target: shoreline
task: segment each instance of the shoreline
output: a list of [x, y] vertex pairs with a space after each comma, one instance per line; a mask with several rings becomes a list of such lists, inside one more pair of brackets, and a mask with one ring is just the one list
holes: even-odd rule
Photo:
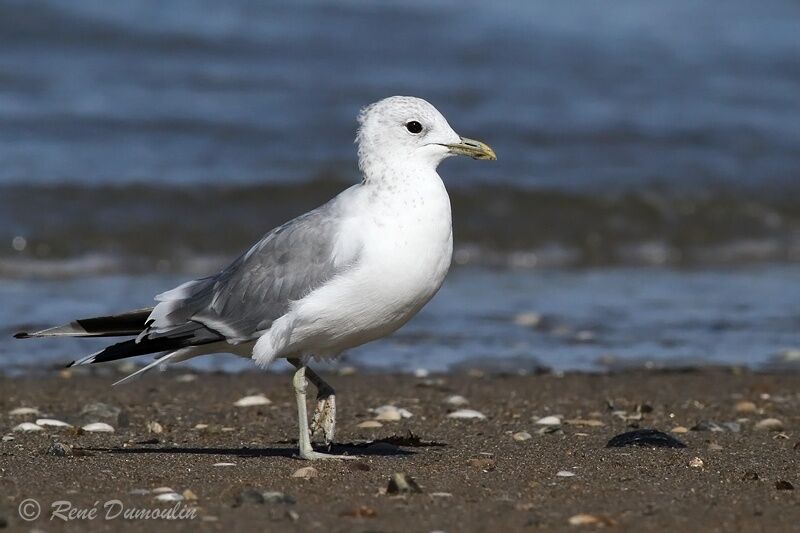
[[[66, 372], [40, 376], [0, 377], [0, 426], [4, 439], [0, 446], [0, 480], [5, 498], [0, 503], [0, 521], [12, 528], [49, 527], [60, 520], [22, 521], [16, 506], [32, 497], [49, 513], [53, 501], [66, 500], [85, 511], [97, 502], [119, 501], [125, 509], [194, 510], [195, 519], [157, 521], [160, 528], [185, 531], [198, 525], [219, 530], [232, 526], [280, 531], [337, 530], [422, 531], [575, 530], [577, 522], [629, 530], [788, 530], [800, 523], [800, 374], [759, 373], [743, 369], [711, 368], [676, 371], [628, 371], [606, 374], [575, 373], [528, 375], [434, 374], [421, 378], [403, 374], [360, 373], [326, 376], [337, 391], [339, 411], [335, 452], [360, 456], [356, 461], [305, 462], [295, 458], [296, 416], [289, 375], [252, 372], [231, 374], [172, 371], [153, 373], [125, 386], [111, 388], [116, 369], [83, 374]], [[609, 439], [634, 427], [658, 429], [684, 442], [688, 448], [605, 448]], [[48, 417], [79, 426], [94, 417], [113, 426], [115, 433], [93, 433], [51, 426], [36, 432], [11, 431], [18, 424]], [[140, 529], [143, 519], [109, 519], [81, 519], [81, 528], [95, 530]], [[388, 404], [409, 410], [412, 417], [359, 427], [376, 416], [369, 409]], [[420, 487], [421, 493], [387, 494], [390, 478], [400, 472], [410, 475]], [[238, 398], [262, 393], [271, 403], [249, 407], [234, 407]], [[451, 419], [447, 414], [461, 408], [480, 411], [487, 419]], [[181, 500], [159, 502], [157, 488], [170, 487]], [[292, 475], [307, 466], [316, 470], [308, 480]], [[39, 414], [9, 414], [19, 407], [38, 408]], [[780, 427], [757, 429], [767, 419], [778, 419]], [[469, 402], [458, 407], [447, 400], [457, 394]], [[548, 426], [536, 422], [554, 416], [560, 423]], [[59, 457], [55, 441], [70, 453]]]

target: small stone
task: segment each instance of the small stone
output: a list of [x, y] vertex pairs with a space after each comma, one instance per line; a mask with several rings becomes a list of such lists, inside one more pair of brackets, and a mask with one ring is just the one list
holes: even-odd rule
[[164, 430], [162, 425], [159, 422], [153, 421], [146, 423], [146, 427], [149, 433], [157, 434], [161, 434]]
[[557, 478], [558, 477], [573, 477], [577, 475], [574, 472], [566, 470], [562, 470], [556, 473]]
[[156, 501], [165, 502], [174, 502], [183, 501], [185, 497], [180, 494], [173, 492], [166, 493], [160, 494], [155, 497]]
[[82, 427], [83, 431], [90, 432], [99, 432], [112, 433], [115, 431], [113, 427], [107, 423], [101, 422], [91, 423], [86, 425]]
[[306, 479], [306, 480], [314, 478], [318, 476], [318, 471], [314, 467], [308, 466], [309, 467], [304, 467], [297, 470], [293, 473], [291, 477], [296, 478]]
[[459, 395], [452, 395], [447, 397], [443, 402], [447, 404], [453, 406], [463, 406], [469, 403], [467, 399], [463, 396]]
[[215, 463], [211, 466], [216, 467], [231, 467], [236, 466], [236, 463], [228, 462], [217, 462], [219, 463]]
[[617, 523], [609, 517], [602, 515], [578, 514], [569, 518], [568, 523], [574, 526], [585, 526], [589, 525], [604, 526], [613, 526]]
[[781, 491], [786, 490], [794, 490], [794, 488], [793, 484], [787, 481], [783, 480], [778, 480], [775, 484], [776, 489]]
[[207, 424], [203, 423], [199, 423], [194, 426], [194, 429], [199, 430], [203, 430], [208, 428], [210, 426]]
[[737, 433], [741, 431], [741, 423], [737, 422], [726, 422], [722, 424], [722, 426], [732, 432]]
[[72, 455], [72, 449], [69, 445], [57, 442], [55, 442], [47, 449], [47, 454], [59, 457], [64, 457]]
[[2, 438], [2, 442], [9, 442], [15, 440], [15, 437], [11, 435], [4, 435]]
[[556, 426], [561, 425], [561, 419], [556, 416], [547, 416], [537, 420], [535, 423], [538, 425], [552, 426]]
[[434, 492], [429, 494], [431, 497], [442, 498], [448, 498], [453, 497], [453, 494], [448, 492]]
[[185, 489], [182, 494], [184, 500], [189, 501], [194, 501], [198, 500], [198, 498], [196, 494], [190, 489]]
[[478, 411], [470, 409], [462, 409], [452, 412], [447, 415], [447, 418], [456, 419], [486, 419], [486, 416], [482, 413]]
[[282, 492], [276, 491], [266, 491], [261, 494], [265, 503], [274, 504], [287, 504], [291, 505], [296, 503], [295, 498]]
[[367, 420], [358, 424], [357, 427], [362, 428], [377, 428], [384, 427], [382, 423], [376, 420]]
[[725, 429], [718, 424], [712, 421], [706, 420], [702, 420], [689, 429], [692, 431], [700, 431], [723, 432]]
[[760, 421], [754, 426], [756, 430], [763, 431], [782, 431], [784, 428], [783, 423], [779, 419], [773, 418], [767, 418]]
[[162, 486], [154, 489], [152, 491], [153, 494], [160, 494], [176, 492], [171, 488], [166, 486]]
[[43, 431], [44, 428], [36, 424], [28, 422], [24, 422], [14, 427], [13, 431], [31, 432], [38, 431]]
[[533, 437], [532, 436], [531, 434], [525, 431], [521, 431], [513, 434], [512, 437], [515, 441], [521, 442], [529, 440]]
[[689, 462], [689, 467], [694, 468], [703, 468], [704, 466], [704, 462], [701, 458], [697, 457], [693, 457]]
[[247, 407], [268, 405], [272, 403], [265, 395], [261, 394], [256, 394], [243, 397], [236, 401], [233, 405], [237, 407]]
[[398, 472], [393, 474], [390, 479], [386, 490], [388, 494], [403, 494], [420, 493], [423, 491], [412, 477], [402, 472]]
[[19, 407], [9, 411], [9, 415], [14, 416], [39, 415], [39, 411], [37, 408], [27, 407]]
[[686, 448], [686, 444], [667, 434], [654, 429], [640, 429], [627, 432], [615, 436], [607, 443], [607, 447], [643, 446], [652, 447]]
[[404, 418], [409, 418], [413, 416], [408, 410], [391, 405], [385, 405], [369, 410], [376, 414], [375, 419], [379, 421], [398, 421]]
[[430, 374], [429, 370], [428, 370], [424, 368], [418, 368], [414, 370], [414, 376], [418, 378], [425, 378], [429, 376]]
[[288, 510], [285, 515], [293, 521], [296, 522], [300, 519], [300, 514], [293, 510]]
[[188, 383], [193, 382], [197, 379], [197, 375], [193, 374], [182, 374], [176, 377], [176, 381], [182, 383]]
[[566, 424], [579, 426], [594, 427], [601, 427], [605, 426], [605, 423], [599, 420], [591, 419], [571, 419], [565, 421]]
[[264, 504], [266, 501], [262, 492], [251, 488], [244, 490], [237, 495], [233, 506], [238, 507], [244, 504]]
[[365, 505], [360, 506], [350, 510], [343, 511], [339, 516], [346, 516], [358, 518], [372, 518], [378, 515], [377, 514], [376, 511], [370, 507]]
[[673, 428], [672, 427], [671, 433], [680, 434], [688, 433], [689, 429], [683, 426], [677, 426]]
[[36, 424], [43, 427], [54, 427], [67, 428], [72, 427], [72, 425], [62, 421], [54, 419], [41, 418], [36, 420]]
[[739, 413], [754, 413], [758, 410], [756, 404], [750, 401], [740, 401], [735, 404], [735, 411]]

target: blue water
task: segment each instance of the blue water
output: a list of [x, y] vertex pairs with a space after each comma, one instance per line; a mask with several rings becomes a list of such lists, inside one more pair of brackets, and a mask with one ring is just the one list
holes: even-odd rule
[[[440, 168], [453, 200], [457, 264], [439, 295], [398, 335], [352, 351], [347, 362], [383, 369], [447, 369], [471, 360], [504, 361], [524, 367], [598, 369], [627, 362], [667, 364], [696, 361], [761, 365], [800, 344], [800, 4], [791, 0], [663, 3], [627, 0], [614, 2], [342, 1], [261, 2], [252, 0], [204, 1], [6, 0], [0, 4], [0, 329], [0, 360], [6, 365], [28, 368], [65, 362], [99, 347], [100, 341], [13, 341], [7, 336], [21, 327], [43, 326], [150, 304], [152, 295], [189, 278], [211, 273], [272, 227], [311, 208], [359, 178], [355, 164], [355, 117], [359, 107], [394, 93], [426, 97], [444, 113], [458, 132], [490, 142], [500, 157], [496, 163], [450, 160]], [[221, 357], [196, 363], [206, 368], [240, 369], [247, 362]]]

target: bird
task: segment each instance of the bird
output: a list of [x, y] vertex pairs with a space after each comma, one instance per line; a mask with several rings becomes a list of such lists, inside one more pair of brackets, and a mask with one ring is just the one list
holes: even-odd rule
[[[483, 160], [496, 160], [496, 153], [487, 144], [458, 135], [434, 105], [419, 97], [391, 96], [362, 108], [358, 115], [357, 152], [361, 180], [322, 205], [273, 229], [225, 268], [215, 274], [188, 282], [155, 296], [155, 306], [112, 315], [80, 319], [41, 331], [16, 333], [17, 338], [48, 337], [132, 337], [73, 362], [69, 366], [93, 364], [156, 353], [156, 360], [116, 383], [127, 380], [162, 363], [183, 361], [200, 355], [228, 353], [252, 359], [257, 367], [266, 369], [274, 359], [285, 358], [295, 369], [292, 380], [298, 411], [299, 457], [308, 460], [354, 457], [328, 453], [336, 435], [336, 391], [309, 366], [310, 361], [336, 359], [343, 351], [392, 334], [411, 319], [439, 290], [451, 265], [453, 238], [450, 198], [436, 168], [448, 157], [461, 155]], [[317, 388], [316, 405], [310, 428], [307, 411], [307, 388], [309, 380]], [[326, 453], [313, 449], [312, 438], [326, 446]]]

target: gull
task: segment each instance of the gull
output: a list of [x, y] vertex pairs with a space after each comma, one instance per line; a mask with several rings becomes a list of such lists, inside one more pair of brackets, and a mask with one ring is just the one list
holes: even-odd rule
[[[153, 362], [117, 383], [121, 383], [161, 363], [182, 361], [205, 354], [230, 353], [252, 359], [258, 367], [266, 369], [275, 358], [284, 358], [296, 368], [292, 381], [296, 397], [299, 429], [299, 455], [302, 459], [353, 458], [315, 451], [311, 439], [319, 437], [329, 450], [335, 435], [336, 413], [335, 390], [307, 365], [311, 359], [334, 359], [346, 350], [389, 335], [410, 320], [439, 290], [450, 267], [453, 246], [450, 199], [436, 168], [448, 156], [463, 155], [478, 159], [496, 160], [495, 153], [487, 144], [459, 136], [435, 107], [421, 98], [393, 96], [363, 108], [358, 117], [357, 152], [362, 181], [337, 195], [327, 203], [268, 232], [262, 239], [217, 274], [188, 282], [156, 296], [156, 306], [115, 315], [76, 320], [68, 324], [31, 333], [19, 332], [17, 338], [64, 336], [83, 337], [134, 337], [72, 362], [69, 366], [105, 362], [148, 354], [158, 354]], [[306, 400], [307, 381], [317, 388], [317, 405], [309, 429]]]

